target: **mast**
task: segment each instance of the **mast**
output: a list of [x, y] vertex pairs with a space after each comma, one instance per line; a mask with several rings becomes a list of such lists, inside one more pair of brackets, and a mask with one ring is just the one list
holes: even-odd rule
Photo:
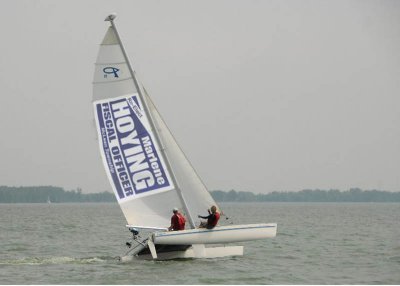
[[149, 110], [146, 99], [144, 97], [139, 83], [136, 77], [135, 71], [133, 70], [126, 52], [122, 42], [115, 24], [114, 19], [116, 18], [116, 14], [111, 14], [106, 17], [105, 21], [109, 21], [115, 33], [123, 55], [127, 63], [128, 68], [139, 96], [144, 105], [144, 111], [148, 117], [150, 125], [152, 129], [155, 133], [155, 139], [157, 143], [161, 148], [161, 152], [165, 159], [166, 166], [170, 174], [179, 198], [180, 198], [182, 204], [190, 223], [191, 228], [195, 228], [195, 224], [193, 219], [188, 209], [187, 204], [178, 184], [176, 177], [172, 168], [169, 162], [167, 154], [164, 151], [164, 146], [159, 138], [158, 130], [155, 125], [151, 112]]

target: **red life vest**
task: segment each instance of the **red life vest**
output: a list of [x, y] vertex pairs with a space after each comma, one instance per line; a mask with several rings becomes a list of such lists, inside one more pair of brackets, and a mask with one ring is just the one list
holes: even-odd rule
[[176, 215], [178, 216], [178, 220], [179, 230], [184, 230], [185, 228], [185, 226], [186, 220], [184, 216], [180, 214]]
[[185, 224], [186, 220], [183, 215], [182, 215], [178, 213], [172, 216], [171, 221], [173, 228], [174, 231], [180, 230], [184, 230], [185, 228]]
[[207, 222], [207, 227], [212, 228], [216, 226], [218, 222], [220, 217], [220, 213], [219, 212], [215, 212], [213, 216], [212, 214], [211, 218], [210, 216]]

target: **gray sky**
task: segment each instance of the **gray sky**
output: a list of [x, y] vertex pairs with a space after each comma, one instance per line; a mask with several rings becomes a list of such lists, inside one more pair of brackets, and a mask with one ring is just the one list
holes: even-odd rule
[[209, 189], [232, 189], [264, 193], [276, 190], [300, 190], [306, 188], [338, 188], [343, 190], [354, 187], [400, 191], [400, 1], [93, 1], [38, 1], [2, 0], [0, 4], [1, 15], [0, 20], [1, 47], [0, 60], [0, 185], [20, 186], [31, 185], [53, 185], [71, 189], [81, 187], [86, 193], [111, 190], [101, 160], [96, 139], [91, 101], [94, 65], [99, 45], [108, 26], [103, 20], [111, 11], [119, 14], [116, 22], [130, 58], [138, 74], [176, 138]]

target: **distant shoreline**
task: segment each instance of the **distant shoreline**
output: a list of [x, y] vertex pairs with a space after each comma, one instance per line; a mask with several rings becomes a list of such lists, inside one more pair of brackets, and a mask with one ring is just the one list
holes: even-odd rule
[[[264, 194], [255, 194], [251, 192], [237, 191], [233, 190], [227, 191], [215, 190], [209, 192], [217, 202], [236, 202], [240, 203], [245, 202], [400, 202], [400, 192], [392, 192], [376, 190], [362, 190], [358, 188], [353, 188], [347, 191], [333, 190], [304, 190], [296, 192], [275, 192]], [[0, 186], [0, 204], [3, 203], [96, 203], [117, 202], [114, 194], [106, 191], [99, 193], [84, 194], [80, 188], [76, 190], [67, 191], [60, 187], [48, 186], [14, 187]]]
[[392, 192], [376, 190], [362, 190], [358, 188], [353, 188], [346, 191], [342, 191], [333, 189], [329, 190], [303, 190], [295, 192], [291, 191], [287, 192], [273, 192], [265, 194], [255, 194], [251, 192], [236, 191], [232, 190], [228, 192], [222, 191], [214, 191], [210, 192], [215, 200], [219, 202], [400, 202], [400, 192]]

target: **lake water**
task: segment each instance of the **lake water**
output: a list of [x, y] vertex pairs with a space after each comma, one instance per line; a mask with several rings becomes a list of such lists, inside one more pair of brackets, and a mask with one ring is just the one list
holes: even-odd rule
[[145, 261], [137, 260], [127, 263], [119, 263], [116, 258], [126, 252], [125, 242], [129, 240], [131, 234], [125, 227], [125, 220], [117, 204], [0, 204], [0, 284], [400, 284], [400, 204], [396, 203], [228, 203], [220, 204], [230, 218], [223, 223], [235, 223], [278, 222], [278, 233], [277, 238], [236, 244], [245, 246], [243, 257], [232, 257], [228, 258], [162, 261]]

